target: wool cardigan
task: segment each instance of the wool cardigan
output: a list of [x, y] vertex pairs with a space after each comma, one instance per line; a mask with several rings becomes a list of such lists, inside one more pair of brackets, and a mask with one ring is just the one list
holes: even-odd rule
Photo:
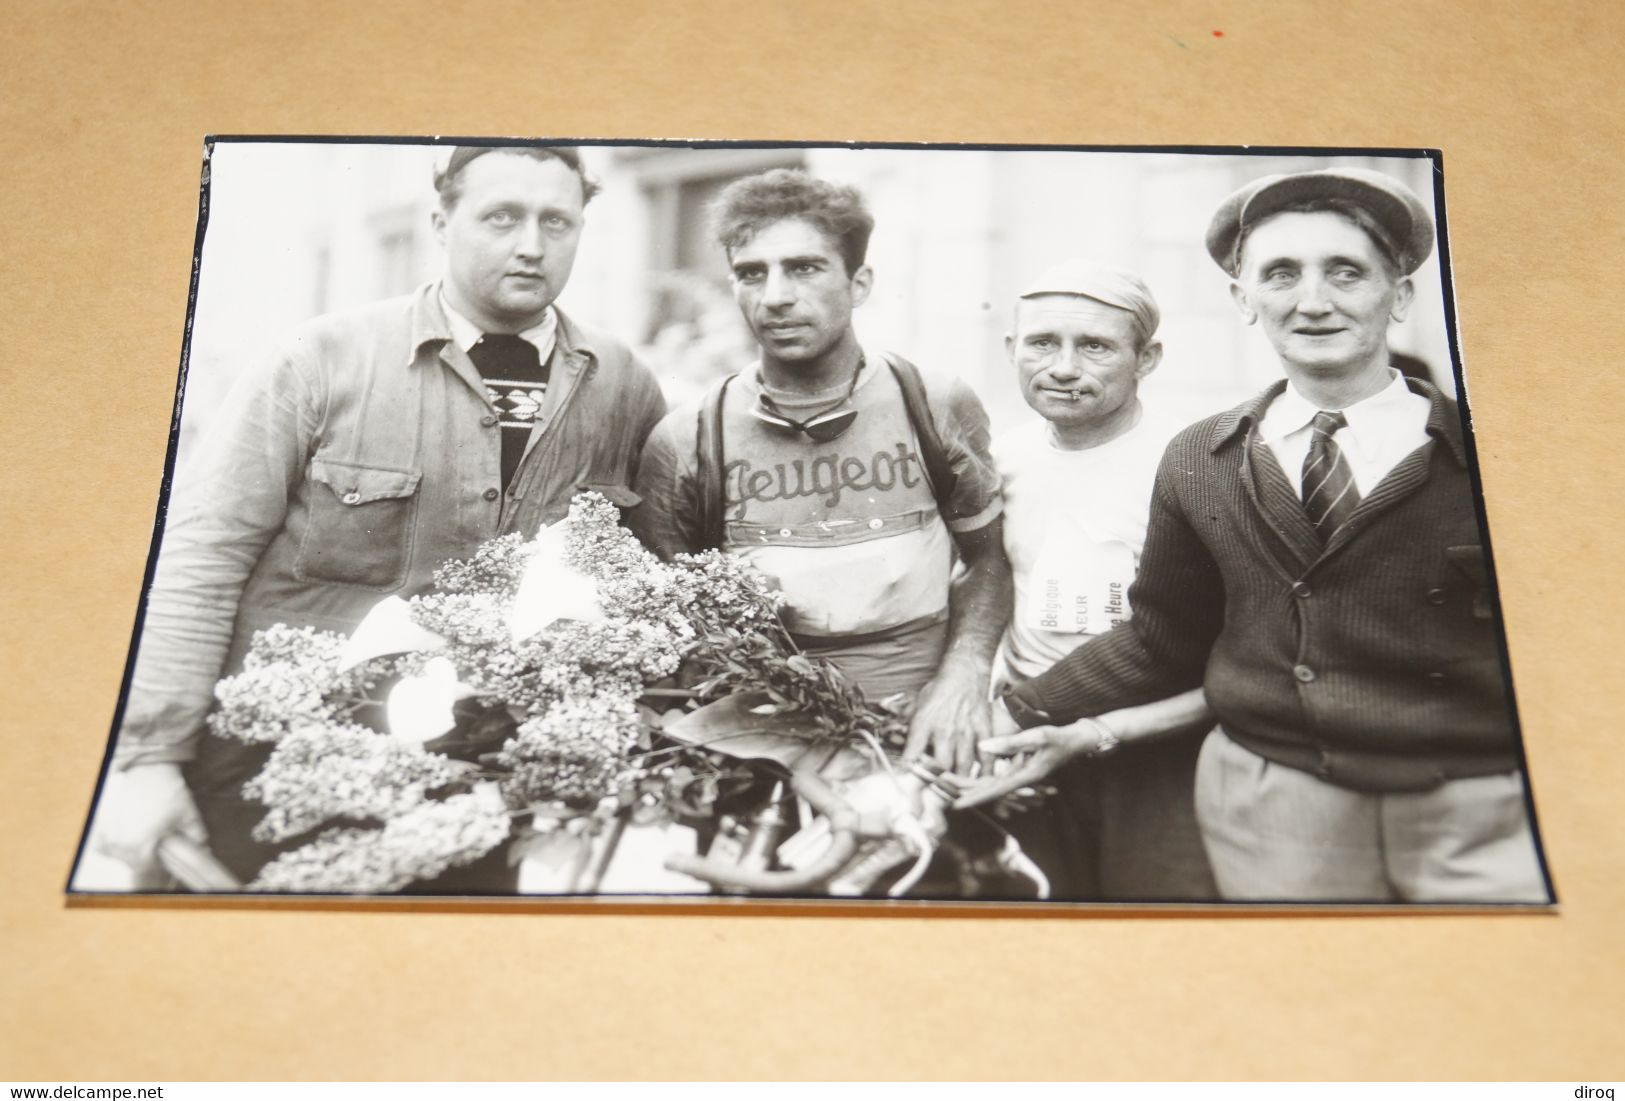
[[1023, 726], [1068, 720], [1163, 698], [1200, 685], [1226, 734], [1264, 758], [1366, 792], [1426, 790], [1447, 780], [1515, 770], [1518, 760], [1482, 533], [1475, 512], [1457, 404], [1423, 381], [1408, 379], [1411, 389], [1429, 399], [1428, 440], [1394, 467], [1323, 547], [1290, 480], [1255, 432], [1261, 416], [1285, 385], [1284, 381], [1234, 409], [1194, 424], [1172, 439], [1158, 470], [1144, 554], [1130, 594], [1130, 622], [1079, 647], [1046, 673], [1007, 689], [1006, 705]]

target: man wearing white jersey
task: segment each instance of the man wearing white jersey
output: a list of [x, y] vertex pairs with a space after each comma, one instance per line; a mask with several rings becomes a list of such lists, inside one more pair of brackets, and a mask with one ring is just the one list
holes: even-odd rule
[[[1126, 624], [1132, 613], [1128, 595], [1144, 543], [1155, 474], [1167, 442], [1182, 425], [1155, 414], [1139, 398], [1139, 383], [1159, 365], [1163, 346], [1154, 338], [1161, 315], [1148, 287], [1131, 273], [1073, 258], [1048, 270], [1020, 296], [1006, 348], [1026, 401], [1042, 418], [998, 438], [993, 451], [1005, 491], [1004, 547], [1013, 569], [1015, 607], [1001, 643], [996, 675], [1009, 683], [1044, 673], [1084, 641]], [[1028, 819], [1020, 828], [1030, 850], [1041, 854], [1056, 897], [1183, 899], [1212, 897], [1214, 890], [1194, 818], [1192, 790], [1196, 756], [1206, 724], [1206, 707], [1198, 690], [1141, 712], [1174, 735], [1122, 748], [1108, 746], [1056, 775], [1057, 793], [1039, 821]]]

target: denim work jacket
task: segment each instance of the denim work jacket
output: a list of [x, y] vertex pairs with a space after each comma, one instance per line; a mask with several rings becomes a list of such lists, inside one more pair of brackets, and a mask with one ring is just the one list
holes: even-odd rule
[[174, 482], [115, 760], [120, 768], [141, 762], [189, 760], [220, 677], [237, 669], [256, 631], [278, 622], [348, 633], [379, 599], [422, 591], [443, 561], [470, 555], [482, 541], [514, 531], [530, 535], [563, 517], [576, 490], [593, 487], [626, 506], [642, 444], [666, 408], [657, 381], [623, 344], [560, 317], [549, 385], [520, 465], [505, 493], [500, 481], [500, 420], [477, 370], [454, 341], [434, 283], [411, 295], [316, 319], [299, 329], [277, 354], [237, 385]]

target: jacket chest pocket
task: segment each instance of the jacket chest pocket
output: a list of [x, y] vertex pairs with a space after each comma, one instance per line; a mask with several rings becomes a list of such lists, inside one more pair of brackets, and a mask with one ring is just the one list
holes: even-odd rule
[[421, 473], [340, 462], [319, 457], [312, 460], [307, 472], [309, 517], [294, 565], [295, 576], [302, 580], [350, 584], [383, 591], [397, 588], [405, 581], [414, 534]]

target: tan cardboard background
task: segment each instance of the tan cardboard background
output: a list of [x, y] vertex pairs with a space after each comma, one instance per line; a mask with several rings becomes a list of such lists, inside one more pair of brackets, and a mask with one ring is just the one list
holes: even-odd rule
[[[0, 772], [7, 861], [0, 926], [0, 1078], [60, 1082], [103, 1080], [629, 1076], [1533, 1077], [1596, 1082], [1625, 1074], [1619, 1030], [1625, 959], [1625, 742], [1620, 733], [1621, 493], [1611, 471], [1619, 454], [1622, 104], [1616, 75], [1625, 23], [1616, 4], [1350, 2], [1006, 3], [803, 2], [94, 4], [12, 0], [0, 39], [5, 194], [0, 604]], [[1560, 915], [1349, 917], [887, 917], [448, 913], [68, 908], [61, 892], [103, 749], [147, 551], [185, 317], [201, 139], [206, 132], [565, 135], [1110, 143], [1217, 143], [1436, 146], [1444, 149], [1458, 302], [1494, 545], [1537, 798], [1563, 907]]]

